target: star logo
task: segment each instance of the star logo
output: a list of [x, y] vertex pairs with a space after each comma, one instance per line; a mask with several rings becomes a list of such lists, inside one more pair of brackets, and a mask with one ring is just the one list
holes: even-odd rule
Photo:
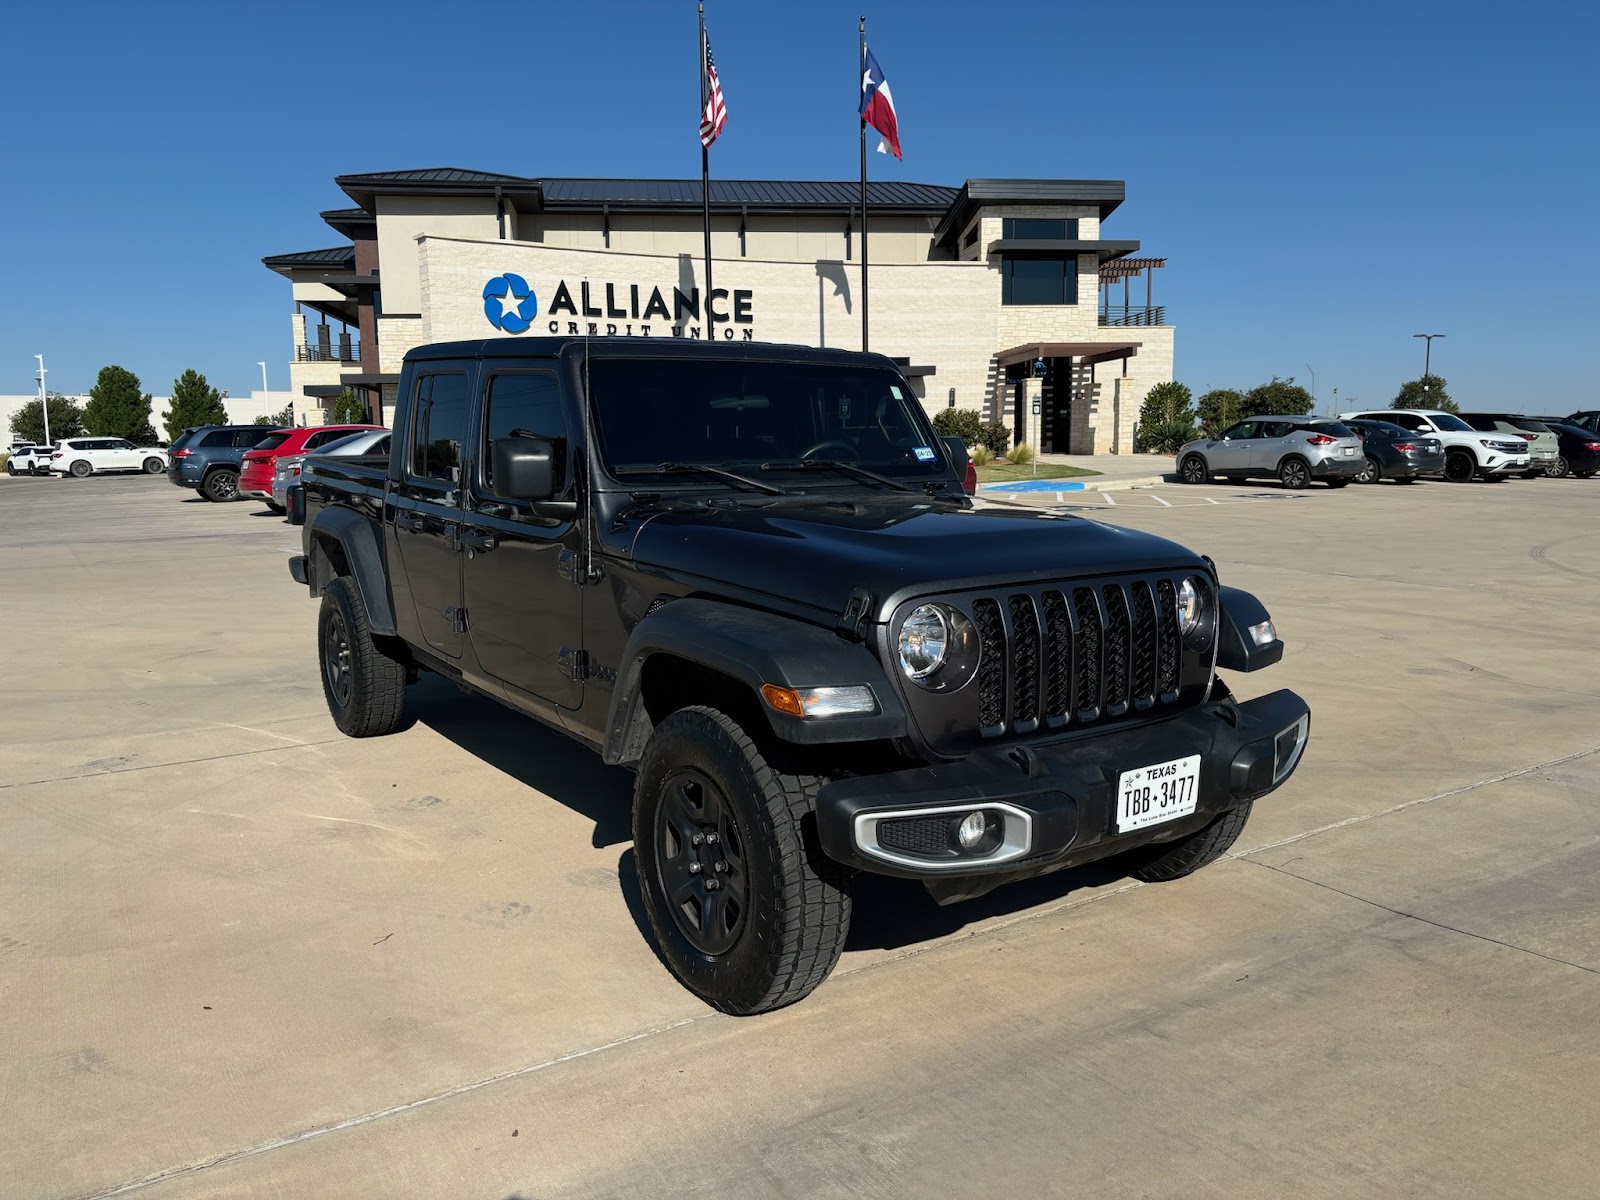
[[482, 293], [486, 318], [494, 328], [514, 335], [527, 332], [538, 312], [537, 298], [521, 276], [508, 272], [490, 279], [484, 286]]

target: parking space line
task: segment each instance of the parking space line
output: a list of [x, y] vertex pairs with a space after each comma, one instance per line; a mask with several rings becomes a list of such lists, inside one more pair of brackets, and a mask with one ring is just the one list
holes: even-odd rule
[[1157, 503], [1169, 508], [1174, 506], [1168, 501], [1157, 495], [1152, 494], [1151, 498], [1157, 502]]

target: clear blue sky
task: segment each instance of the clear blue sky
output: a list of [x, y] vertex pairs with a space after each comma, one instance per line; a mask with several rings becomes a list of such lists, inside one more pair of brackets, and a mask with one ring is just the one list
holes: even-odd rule
[[[850, 179], [856, 175], [856, 16], [861, 12], [900, 109], [905, 163], [873, 154], [873, 177], [953, 184], [981, 175], [1127, 179], [1128, 199], [1104, 230], [1170, 260], [1156, 287], [1177, 328], [1177, 376], [1198, 390], [1291, 376], [1364, 405], [1388, 401], [1400, 381], [1422, 373], [1420, 331], [1441, 332], [1433, 364], [1462, 402], [1566, 411], [1599, 400], [1586, 359], [1600, 313], [1595, 60], [1600, 21], [1593, 3], [1145, 3], [1137, 5], [884, 0], [773, 5], [710, 0], [708, 23], [731, 114], [711, 167], [722, 178]], [[237, 396], [261, 385], [257, 360], [267, 359], [274, 390], [288, 386], [290, 287], [259, 264], [261, 256], [339, 244], [316, 212], [349, 203], [331, 182], [337, 173], [448, 165], [532, 175], [697, 176], [695, 6], [687, 0], [617, 3], [88, 3], [10, 6], [0, 98], [8, 129], [0, 222], [0, 394], [33, 391], [34, 353], [45, 353], [53, 390], [83, 392], [104, 363], [126, 365], [157, 395], [190, 365]]]

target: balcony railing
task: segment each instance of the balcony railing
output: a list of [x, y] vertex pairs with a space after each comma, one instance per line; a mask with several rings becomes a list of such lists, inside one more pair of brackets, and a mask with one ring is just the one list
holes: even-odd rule
[[329, 345], [307, 344], [303, 343], [296, 346], [296, 362], [330, 362], [355, 363], [360, 361], [360, 346], [352, 342], [347, 344]]
[[1099, 309], [1099, 326], [1160, 326], [1166, 324], [1164, 306], [1110, 306]]

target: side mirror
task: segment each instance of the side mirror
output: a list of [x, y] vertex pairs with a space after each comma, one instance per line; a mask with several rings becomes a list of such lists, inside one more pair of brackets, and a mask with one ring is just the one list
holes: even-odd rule
[[970, 452], [964, 440], [958, 436], [944, 436], [942, 439], [952, 460], [958, 477], [963, 476], [970, 458]]
[[555, 450], [551, 441], [540, 438], [511, 436], [494, 440], [491, 447], [493, 489], [496, 494], [511, 499], [537, 502], [551, 499], [555, 493]]

